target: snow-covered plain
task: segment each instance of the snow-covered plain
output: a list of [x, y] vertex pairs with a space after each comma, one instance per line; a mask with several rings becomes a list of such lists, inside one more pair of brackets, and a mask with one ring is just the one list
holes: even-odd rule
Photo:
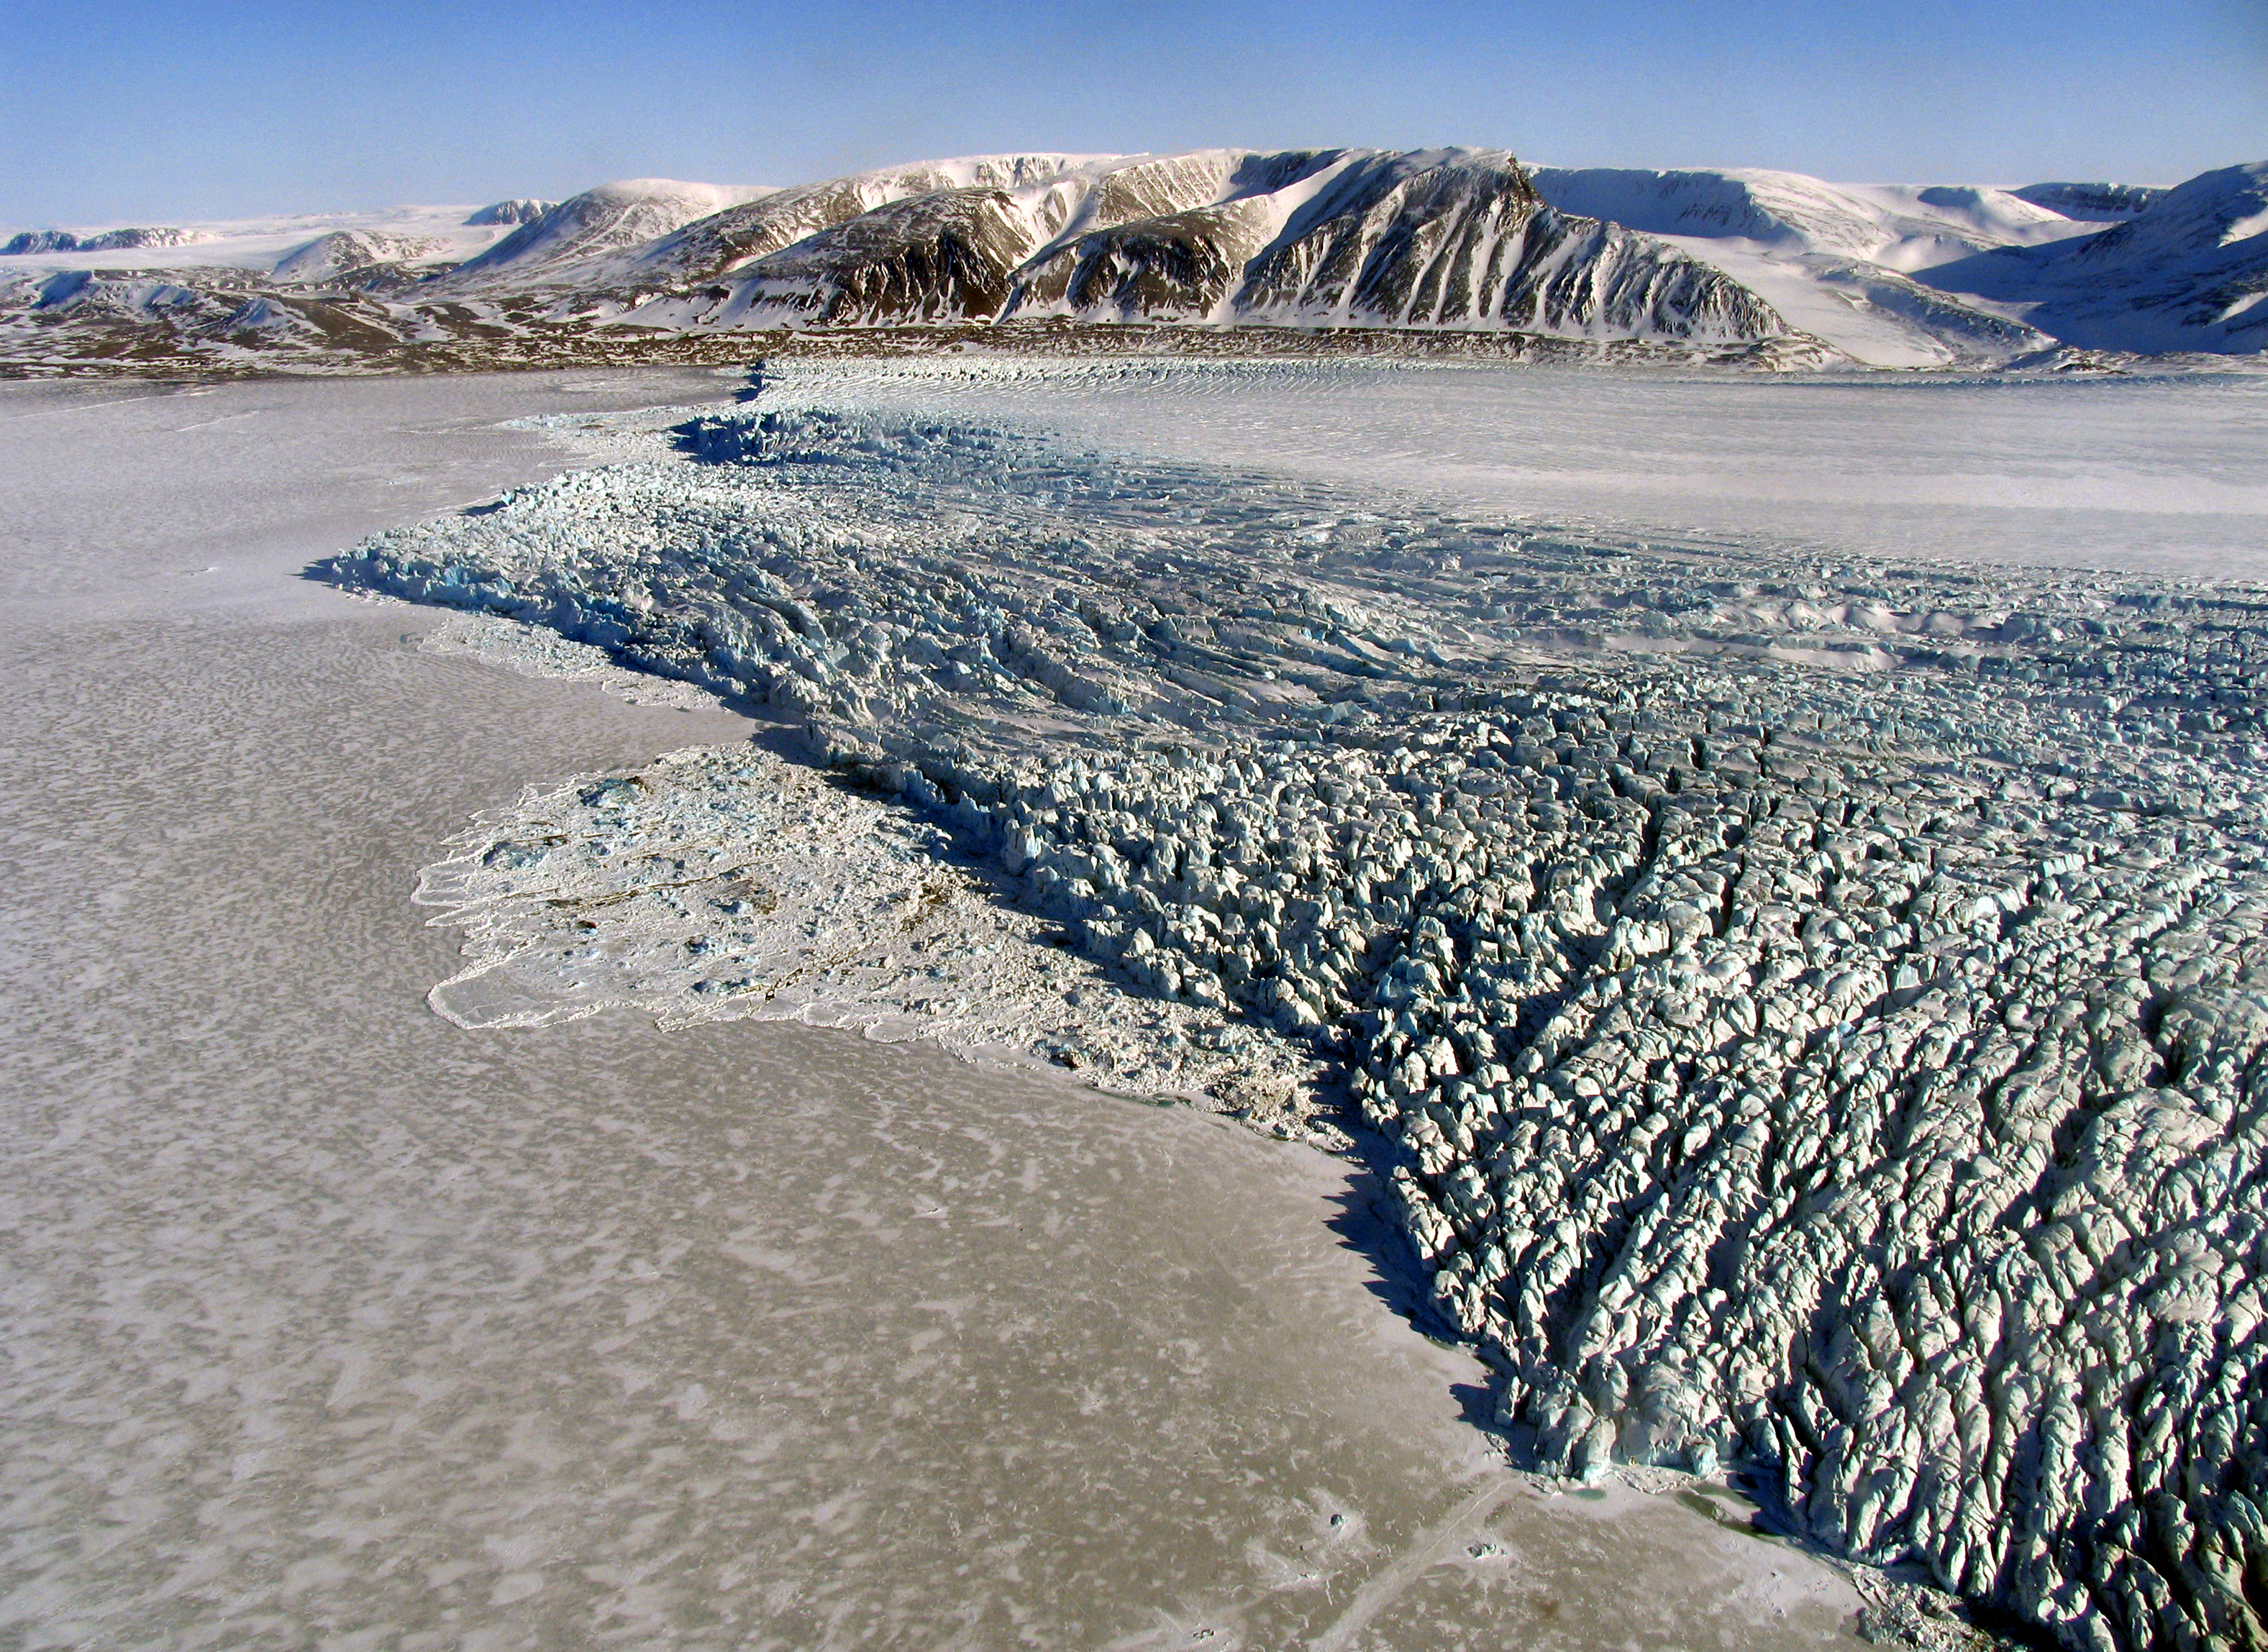
[[[704, 699], [521, 635], [508, 672], [467, 657], [495, 639], [401, 605], [354, 602], [297, 571], [383, 525], [544, 481], [569, 461], [551, 440], [608, 441], [620, 409], [717, 397], [713, 378], [587, 372], [440, 379], [0, 386], [0, 591], [9, 602], [11, 739], [1, 744], [0, 1151], [0, 1641], [23, 1648], [965, 1644], [1793, 1648], [1845, 1644], [1862, 1597], [1818, 1559], [1751, 1528], [1742, 1500], [1706, 1481], [1662, 1497], [1609, 1484], [1579, 1496], [1508, 1472], [1469, 1423], [1487, 1374], [1401, 1322], [1359, 1167], [1175, 1109], [1101, 1099], [1071, 1082], [800, 1026], [711, 1022], [667, 1032], [620, 1012], [522, 1032], [460, 1029], [427, 1010], [424, 992], [462, 962], [411, 894], [467, 819], [593, 772], [639, 773], [689, 743], [850, 808], [882, 809], [741, 740], [750, 725]], [[962, 895], [961, 950], [1035, 955], [1015, 914]], [[1064, 958], [1099, 991], [1172, 1021], [1088, 959]], [[901, 808], [880, 859], [924, 829]]]
[[[1948, 470], [1924, 554], [1844, 539], [1665, 525], [1660, 490], [1619, 488], [1653, 518], [1568, 524], [1501, 508], [1519, 464], [1426, 466], [1427, 435], [1324, 464], [1360, 420], [1320, 424], [1266, 468], [1176, 418], [1197, 401], [1264, 447], [1292, 422], [1283, 381], [1248, 368], [1116, 370], [1157, 411], [1121, 423], [1102, 371], [791, 371], [733, 415], [666, 421], [699, 463], [635, 459], [504, 496], [490, 509], [379, 536], [327, 568], [341, 582], [540, 625], [800, 721], [814, 757], [908, 805], [1131, 988], [1203, 1014], [1249, 1017], [1337, 1062], [1381, 1149], [1438, 1304], [1501, 1372], [1500, 1419], [1546, 1466], [1592, 1479], [1620, 1463], [1760, 1471], [1806, 1531], [1861, 1559], [1907, 1561], [2088, 1647], [2240, 1641], [2261, 1630], [2244, 1578], [2268, 1562], [2259, 1269], [2268, 853], [2259, 808], [2263, 590], [2119, 566], [2118, 522], [2058, 557], [2040, 533], [2014, 556], [1977, 528], [2024, 510], [2177, 518], [2139, 561], [2178, 565], [2183, 494], [2257, 523], [2261, 494], [2231, 457], [2261, 430], [2257, 383], [1948, 387], [1955, 416], [2004, 393], [2071, 396], [2126, 469], [2104, 481], [2067, 470], [2066, 418], [2006, 419], [1992, 466], [2023, 488], [1971, 506]], [[677, 760], [490, 819], [432, 885], [475, 931], [505, 914], [517, 989], [571, 1006], [598, 981], [665, 1015], [765, 1011], [768, 917], [788, 902], [747, 868], [780, 834], [777, 799], [711, 761]], [[1852, 400], [1838, 430], [1813, 405], [1753, 462], [1794, 466], [1861, 518], [1914, 469], [1897, 403]], [[1434, 431], [1518, 398], [1485, 376], [1418, 377]], [[1698, 436], [1724, 403], [1655, 379], [1660, 424]], [[881, 888], [869, 913], [827, 919], [869, 950], [909, 925]], [[1181, 1044], [1159, 1052], [1166, 1082], [1202, 1083], [1218, 1055]], [[866, 973], [836, 982], [840, 1002], [907, 988]], [[1550, 381], [1577, 418], [1590, 380]], [[1079, 1066], [1074, 1025], [1047, 1053]]]

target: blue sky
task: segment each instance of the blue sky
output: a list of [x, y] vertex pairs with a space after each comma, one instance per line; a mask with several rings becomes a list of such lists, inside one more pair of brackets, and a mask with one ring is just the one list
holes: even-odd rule
[[2268, 157], [2268, 0], [1881, 0], [1851, 5], [1758, 0], [1624, 0], [1620, 4], [1342, 4], [1340, 0], [871, 4], [323, 4], [213, 5], [182, 0], [111, 4], [0, 3], [0, 228], [559, 195], [613, 177], [666, 176], [728, 183], [783, 183], [914, 158], [1013, 149], [1122, 151], [1213, 146], [1491, 144], [1550, 164], [1773, 165], [1848, 180], [2025, 182], [2052, 177], [2171, 182], [2210, 166]]

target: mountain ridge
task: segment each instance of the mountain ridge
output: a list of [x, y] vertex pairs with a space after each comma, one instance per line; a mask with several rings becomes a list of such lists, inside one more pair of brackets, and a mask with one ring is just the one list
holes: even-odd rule
[[1251, 329], [1255, 343], [1361, 330], [1432, 338], [1498, 336], [1797, 363], [1993, 368], [2061, 349], [2254, 353], [2268, 343], [2268, 163], [2226, 168], [2175, 187], [2064, 181], [2021, 187], [1845, 185], [1765, 169], [1534, 168], [1501, 149], [1208, 151], [1129, 156], [1014, 153], [920, 161], [783, 187], [622, 180], [554, 202], [508, 198], [487, 206], [90, 233], [24, 231], [0, 255], [0, 371], [173, 362], [352, 371], [421, 356], [447, 363], [722, 348], [738, 334], [836, 335], [1045, 326], [1064, 344], [1133, 325], [1172, 337]]

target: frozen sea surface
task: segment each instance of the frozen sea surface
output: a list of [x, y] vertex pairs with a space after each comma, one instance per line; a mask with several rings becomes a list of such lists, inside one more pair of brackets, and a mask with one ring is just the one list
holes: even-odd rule
[[1539, 1496], [1468, 1421], [1485, 1375], [1389, 1312], [1360, 1181], [1338, 1162], [1196, 1115], [807, 1027], [740, 1023], [666, 1032], [620, 1010], [531, 1031], [460, 1029], [423, 1001], [459, 960], [410, 899], [419, 872], [475, 811], [667, 750], [740, 739], [746, 722], [422, 650], [433, 615], [354, 602], [290, 576], [364, 532], [537, 480], [563, 461], [498, 419], [703, 399], [717, 385], [695, 374], [584, 374], [449, 380], [0, 389], [0, 574], [11, 606], [0, 832], [6, 1177], [0, 1180], [0, 1639], [24, 1647], [1076, 1645], [1802, 1647], [1844, 1638], [1858, 1600], [1815, 1560], [1666, 1498]]
[[2268, 373], [2045, 378], [1872, 375], [1691, 376], [1616, 370], [1269, 364], [1140, 372], [1106, 363], [1083, 371], [973, 363], [959, 372], [931, 363], [815, 370], [788, 363], [776, 375], [784, 389], [823, 395], [834, 385], [865, 406], [958, 409], [973, 416], [1028, 420], [1103, 448], [1264, 469], [1560, 525], [1585, 525], [1610, 532], [1718, 535], [1747, 546], [1890, 558], [1948, 559], [2268, 579], [2268, 472], [2259, 460], [2268, 428]]

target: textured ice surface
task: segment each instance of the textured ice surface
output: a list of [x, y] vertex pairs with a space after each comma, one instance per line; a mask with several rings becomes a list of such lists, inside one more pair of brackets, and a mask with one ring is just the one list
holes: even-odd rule
[[1041, 422], [1084, 444], [1355, 485], [1363, 497], [1485, 509], [1494, 521], [1594, 527], [1640, 539], [1708, 534], [1793, 560], [1805, 549], [1890, 560], [1955, 560], [2268, 579], [2268, 481], [2256, 458], [2268, 435], [2268, 373], [1964, 377], [1948, 375], [1743, 377], [1635, 371], [1326, 363], [1055, 363], [976, 359], [771, 367], [773, 378], [803, 395], [848, 398], [868, 408], [958, 413], [982, 422]]
[[1565, 532], [1217, 466], [1100, 454], [967, 417], [781, 403], [684, 427], [703, 465], [623, 464], [521, 491], [480, 512], [377, 537], [332, 569], [342, 581], [551, 626], [628, 662], [790, 714], [828, 765], [907, 801], [1019, 885], [1023, 903], [1163, 1000], [1266, 1020], [1344, 1061], [1363, 1115], [1397, 1147], [1393, 1186], [1441, 1306], [1503, 1370], [1502, 1414], [1550, 1466], [1587, 1476], [1621, 1462], [1764, 1466], [1804, 1526], [1860, 1558], [1919, 1558], [1948, 1586], [2014, 1607], [2079, 1646], [2248, 1641], [2268, 1559], [2260, 1288], [2268, 991], [2259, 951], [2268, 887], [2258, 805], [2262, 597], [2253, 589]]
[[448, 615], [351, 601], [291, 578], [310, 554], [557, 467], [536, 444], [489, 428], [510, 413], [694, 394], [693, 375], [0, 387], [0, 492], [9, 499], [10, 740], [0, 743], [0, 1642], [12, 1648], [865, 1644], [1287, 1645], [1761, 1648], [1838, 1645], [1858, 1602], [1825, 1566], [1661, 1495], [1539, 1496], [1462, 1419], [1478, 1367], [1382, 1312], [1361, 1171], [1196, 1114], [1113, 1103], [1059, 1081], [792, 1025], [729, 1023], [666, 1033], [619, 1012], [526, 1034], [459, 1031], [420, 1002], [453, 951], [403, 899], [438, 836], [534, 777], [637, 763], [688, 741], [744, 738], [739, 718], [617, 701], [404, 645]]
[[465, 835], [454, 855], [424, 870], [416, 899], [470, 935], [466, 966], [431, 993], [434, 1008], [461, 1026], [529, 1026], [580, 1018], [619, 1003], [655, 1012], [665, 1024], [742, 1017], [850, 1028], [883, 1043], [924, 1038], [956, 1053], [993, 1060], [1053, 1062], [1123, 1093], [1201, 1098], [1286, 1134], [1309, 1124], [1317, 1063], [1302, 1042], [1211, 1005], [1133, 996], [1034, 914], [1001, 904], [982, 870], [954, 863], [950, 836], [936, 825], [759, 747], [685, 750], [635, 770], [535, 793]]

